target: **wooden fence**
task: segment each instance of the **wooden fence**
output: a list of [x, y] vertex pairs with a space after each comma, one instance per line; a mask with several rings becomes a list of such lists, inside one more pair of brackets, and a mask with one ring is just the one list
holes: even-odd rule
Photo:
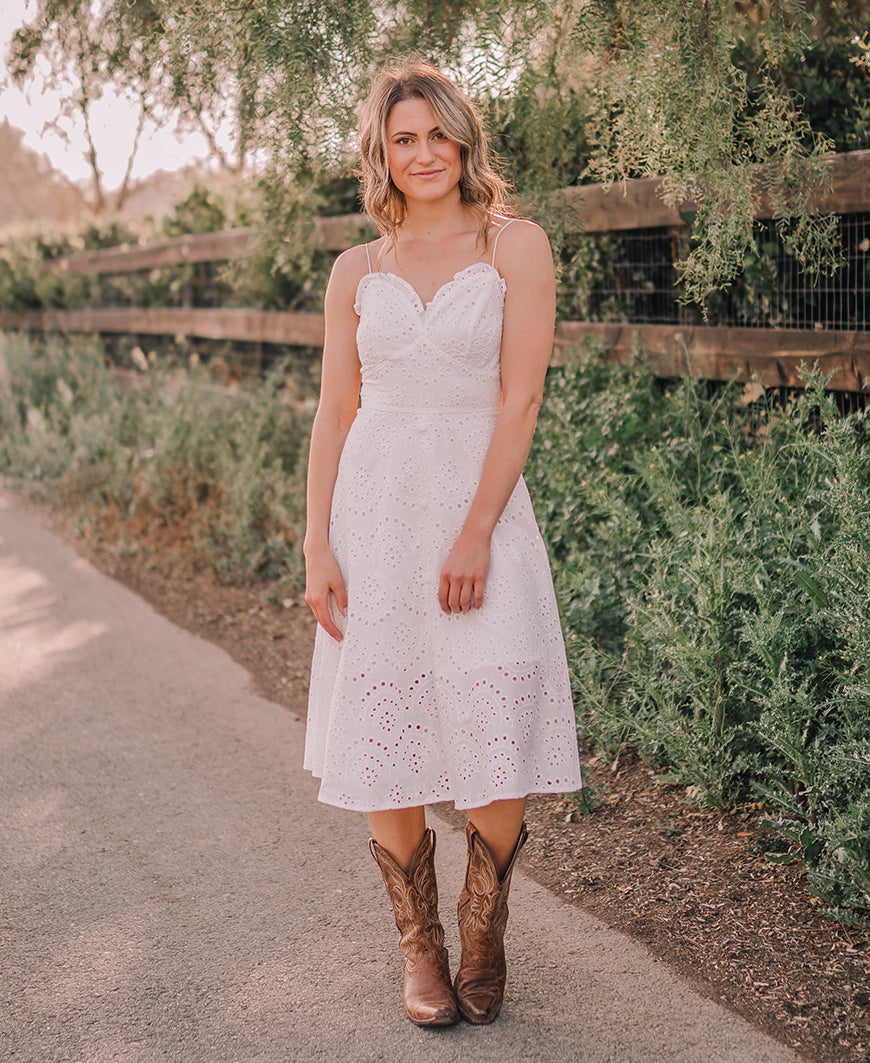
[[[870, 332], [821, 330], [711, 327], [561, 321], [556, 329], [555, 361], [569, 359], [584, 339], [593, 339], [609, 360], [622, 361], [641, 356], [662, 376], [690, 375], [711, 380], [758, 380], [766, 386], [801, 387], [800, 365], [817, 361], [825, 372], [833, 372], [830, 388], [843, 391], [865, 391], [870, 384]], [[314, 347], [323, 345], [323, 315], [239, 309], [150, 309], [126, 308], [0, 312], [0, 329], [56, 329], [60, 331], [165, 335]], [[228, 260], [250, 254], [257, 237], [253, 229], [236, 229], [213, 234], [180, 237], [154, 244], [83, 253], [56, 260], [50, 268], [69, 275], [118, 274], [189, 263]], [[590, 185], [565, 190], [556, 197], [580, 219], [585, 232], [611, 232], [660, 227], [685, 228], [682, 212], [691, 209], [691, 203], [670, 209], [661, 198], [661, 181], [648, 178], [609, 187]], [[870, 150], [831, 157], [832, 191], [819, 206], [830, 213], [847, 214], [870, 211]], [[341, 251], [372, 232], [362, 216], [317, 219], [315, 235], [328, 250]], [[770, 217], [770, 207], [761, 196], [758, 218]]]

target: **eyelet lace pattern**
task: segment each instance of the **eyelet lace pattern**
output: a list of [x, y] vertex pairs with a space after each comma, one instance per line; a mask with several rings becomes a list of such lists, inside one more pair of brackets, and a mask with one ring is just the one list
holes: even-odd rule
[[364, 812], [451, 800], [461, 809], [536, 792], [571, 792], [582, 786], [566, 658], [547, 555], [522, 478], [518, 483], [495, 530], [483, 608], [464, 614], [444, 615], [437, 598], [441, 568], [459, 532], [477, 486], [496, 417], [500, 386], [499, 364], [505, 283], [492, 264], [479, 262], [457, 273], [426, 305], [404, 278], [385, 272], [368, 272], [359, 283], [355, 308], [360, 318], [357, 339], [362, 369], [362, 402], [342, 452], [332, 503], [330, 542], [346, 583], [349, 607], [341, 644], [318, 627], [311, 676], [304, 766], [321, 780], [320, 801]]

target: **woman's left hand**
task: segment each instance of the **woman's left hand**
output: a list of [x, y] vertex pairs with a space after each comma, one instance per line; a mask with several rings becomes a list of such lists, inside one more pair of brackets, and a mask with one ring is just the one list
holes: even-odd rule
[[445, 613], [467, 613], [472, 607], [478, 609], [483, 606], [484, 590], [490, 563], [490, 538], [483, 538], [464, 531], [459, 536], [442, 569], [438, 592], [439, 604]]

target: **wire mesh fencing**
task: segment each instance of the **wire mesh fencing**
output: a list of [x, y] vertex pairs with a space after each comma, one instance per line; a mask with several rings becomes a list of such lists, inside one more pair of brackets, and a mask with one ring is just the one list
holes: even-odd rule
[[832, 273], [815, 276], [803, 271], [773, 222], [758, 222], [757, 247], [747, 254], [741, 276], [727, 289], [709, 297], [704, 307], [679, 301], [679, 263], [690, 250], [685, 229], [663, 228], [589, 234], [562, 248], [560, 315], [566, 320], [733, 327], [865, 331], [870, 327], [870, 212], [840, 216], [838, 224], [840, 266]]

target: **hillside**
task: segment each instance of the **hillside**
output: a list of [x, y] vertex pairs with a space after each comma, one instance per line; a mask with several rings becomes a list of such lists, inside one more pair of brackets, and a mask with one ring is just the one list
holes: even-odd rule
[[[0, 126], [0, 231], [18, 228], [36, 223], [68, 223], [89, 212], [89, 201], [85, 184], [75, 184], [53, 167], [48, 157], [23, 144], [24, 132], [4, 119]], [[133, 182], [120, 215], [127, 217], [143, 217], [149, 214], [157, 218], [172, 213], [175, 204], [187, 196], [196, 182], [212, 187], [220, 185], [223, 190], [227, 180], [214, 173], [204, 162], [196, 162], [180, 170], [170, 171], [160, 170], [141, 180]], [[107, 190], [107, 201], [110, 205], [114, 199], [114, 190]]]
[[80, 213], [83, 207], [82, 192], [65, 177], [53, 168], [47, 157], [23, 145], [24, 133], [4, 119], [0, 127], [0, 227], [14, 226], [37, 221], [66, 221]]

